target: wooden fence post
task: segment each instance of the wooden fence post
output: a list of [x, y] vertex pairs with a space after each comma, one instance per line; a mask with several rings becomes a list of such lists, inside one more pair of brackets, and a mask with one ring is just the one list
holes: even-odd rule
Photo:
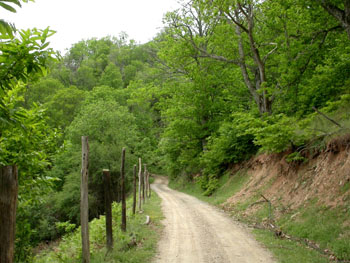
[[148, 196], [150, 199], [151, 195], [151, 190], [150, 184], [150, 180], [149, 176], [150, 178], [150, 174], [147, 170], [147, 176], [148, 190]]
[[141, 182], [142, 177], [141, 179], [142, 171], [141, 158], [139, 158], [139, 171], [138, 175], [139, 183], [138, 188], [139, 194], [138, 192], [139, 198], [138, 202], [139, 201], [138, 205], [139, 207], [139, 211], [142, 211], [142, 207], [140, 206], [142, 206], [141, 201], [142, 196], [141, 193], [141, 184], [142, 180]]
[[110, 171], [107, 169], [103, 169], [104, 181], [105, 202], [105, 206], [106, 216], [105, 214], [106, 222], [106, 239], [107, 249], [110, 250], [113, 248], [113, 244], [112, 215], [112, 208], [111, 187], [111, 180]]
[[147, 166], [148, 165], [144, 164], [144, 177], [143, 175], [144, 179], [143, 177], [144, 181], [144, 195], [145, 201], [148, 197], [148, 191], [147, 176]]
[[145, 173], [146, 165], [144, 165], [144, 172], [142, 174], [142, 199], [144, 205], [145, 203]]
[[89, 238], [88, 216], [89, 214], [88, 208], [89, 210], [88, 203], [88, 157], [89, 153], [88, 138], [87, 136], [82, 136], [82, 159], [81, 182], [81, 203], [80, 207], [81, 223], [82, 246], [82, 255], [83, 263], [90, 263]]
[[121, 229], [124, 233], [126, 230], [126, 208], [125, 185], [125, 148], [122, 149], [121, 166], [121, 190], [122, 208], [122, 220]]
[[137, 170], [136, 165], [134, 165], [133, 170], [133, 207], [132, 209], [134, 215], [136, 211], [136, 168]]
[[16, 210], [18, 191], [18, 174], [16, 166], [5, 166], [0, 168], [0, 263], [12, 263], [14, 258], [15, 227], [16, 223]]

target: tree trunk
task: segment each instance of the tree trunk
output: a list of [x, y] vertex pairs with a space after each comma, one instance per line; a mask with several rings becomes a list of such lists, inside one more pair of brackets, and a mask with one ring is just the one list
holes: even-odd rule
[[126, 206], [125, 187], [125, 168], [124, 170], [125, 162], [125, 148], [122, 149], [121, 168], [121, 188], [122, 214], [122, 220], [121, 229], [124, 233], [126, 230]]
[[[256, 84], [254, 89], [259, 98], [258, 104], [260, 113], [271, 113], [271, 102], [268, 94], [265, 89], [259, 93], [260, 89], [264, 88], [264, 83], [266, 83], [265, 63], [264, 62], [260, 55], [260, 53], [253, 35], [254, 27], [254, 17], [253, 10], [254, 10], [253, 6], [250, 6], [249, 13], [244, 13], [248, 24], [248, 27], [246, 32], [248, 36], [250, 48], [252, 55], [254, 61], [257, 68], [255, 75], [255, 80]], [[240, 4], [238, 4], [238, 8], [243, 12]], [[236, 18], [238, 21], [239, 17], [236, 12]], [[237, 29], [236, 32], [237, 34]]]
[[82, 135], [82, 159], [81, 182], [81, 204], [80, 208], [81, 222], [82, 247], [82, 253], [83, 263], [90, 263], [89, 238], [89, 231], [88, 222], [89, 218], [88, 208], [89, 210], [88, 203], [88, 160], [89, 150], [88, 141], [88, 137]]
[[[259, 108], [260, 113], [261, 111], [261, 99], [256, 89], [256, 86], [252, 84], [252, 82], [249, 76], [245, 60], [246, 60], [243, 45], [243, 41], [241, 29], [239, 25], [236, 25], [236, 34], [238, 37], [238, 51], [240, 59], [239, 60], [239, 64], [244, 81], [245, 84], [253, 98], [255, 102], [258, 106]], [[236, 17], [238, 17], [238, 13], [236, 11]]]
[[18, 174], [16, 166], [7, 166], [3, 167], [0, 167], [0, 263], [12, 263], [14, 256], [15, 228], [16, 222], [16, 212], [18, 189]]
[[104, 169], [103, 172], [104, 176], [104, 180], [105, 200], [106, 222], [106, 235], [107, 249], [110, 250], [113, 248], [113, 242], [112, 223], [112, 208], [111, 189], [111, 179], [110, 172], [108, 169]]

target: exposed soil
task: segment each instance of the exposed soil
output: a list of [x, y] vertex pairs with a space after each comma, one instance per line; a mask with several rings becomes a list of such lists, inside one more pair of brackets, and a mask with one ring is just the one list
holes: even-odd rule
[[199, 262], [204, 263], [208, 262], [212, 263], [217, 262], [223, 263], [230, 262], [248, 263], [257, 262], [275, 262], [271, 254], [260, 245], [250, 234], [246, 227], [234, 221], [220, 210], [201, 201], [193, 197], [177, 191], [168, 188], [166, 177], [157, 177], [152, 187], [162, 199], [162, 207], [165, 218], [163, 222], [165, 226], [163, 235], [159, 243], [157, 256], [154, 262], [169, 263], [194, 263]]
[[[250, 180], [239, 192], [227, 200], [224, 206], [228, 210], [237, 203], [245, 201], [261, 193], [272, 202], [273, 205], [281, 207], [287, 210], [293, 210], [306, 205], [308, 201], [314, 200], [317, 204], [332, 208], [338, 207], [345, 207], [349, 204], [350, 198], [350, 167], [350, 138], [347, 136], [330, 142], [324, 151], [318, 152], [308, 156], [308, 161], [305, 163], [287, 163], [286, 158], [290, 152], [278, 154], [264, 154], [256, 157], [239, 167], [233, 167], [233, 172], [238, 169], [246, 168]], [[245, 212], [248, 213], [258, 207], [253, 206]]]

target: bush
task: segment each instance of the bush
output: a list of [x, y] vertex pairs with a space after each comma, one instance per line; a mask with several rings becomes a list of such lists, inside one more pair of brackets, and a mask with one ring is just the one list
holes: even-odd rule
[[206, 186], [206, 190], [203, 194], [203, 195], [208, 196], [212, 195], [218, 188], [219, 186], [219, 182], [218, 178], [214, 175], [210, 175], [208, 181], [207, 185]]
[[203, 172], [208, 175], [213, 174], [219, 174], [226, 169], [229, 164], [239, 162], [250, 158], [259, 148], [253, 143], [254, 139], [254, 135], [249, 130], [252, 126], [257, 124], [258, 119], [251, 114], [239, 113], [232, 114], [232, 120], [224, 122], [219, 129], [217, 134], [210, 137], [208, 142], [207, 151], [203, 152], [201, 159], [201, 164], [204, 168]]
[[254, 136], [254, 143], [259, 146], [261, 146], [261, 151], [271, 152], [275, 152], [279, 153], [291, 147], [299, 146], [303, 144], [305, 139], [303, 135], [297, 133], [298, 125], [298, 121], [294, 118], [288, 117], [283, 114], [276, 115], [266, 116], [259, 120], [259, 126], [251, 128], [250, 131]]

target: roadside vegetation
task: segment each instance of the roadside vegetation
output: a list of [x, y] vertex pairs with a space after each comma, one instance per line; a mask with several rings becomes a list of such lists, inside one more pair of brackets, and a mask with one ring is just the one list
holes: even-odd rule
[[[200, 187], [199, 177], [195, 178], [189, 177], [181, 177], [170, 182], [170, 187], [184, 192], [223, 209], [235, 219], [240, 221], [251, 227], [254, 234], [259, 241], [267, 248], [272, 251], [278, 261], [287, 263], [300, 262], [346, 262], [350, 257], [350, 231], [348, 214], [350, 210], [349, 206], [345, 204], [334, 207], [324, 205], [320, 205], [319, 200], [315, 197], [301, 203], [301, 206], [291, 209], [283, 205], [283, 201], [287, 202], [290, 197], [290, 193], [283, 193], [284, 200], [279, 199], [272, 202], [272, 206], [261, 197], [267, 189], [271, 187], [273, 183], [270, 179], [267, 184], [263, 181], [256, 186], [256, 191], [250, 193], [245, 191], [254, 175], [254, 169], [243, 168], [235, 172], [228, 171], [217, 181], [217, 189], [208, 196], [203, 188]], [[238, 197], [234, 200], [231, 199], [239, 193], [245, 193], [243, 197]]]
[[230, 197], [243, 188], [245, 183], [248, 181], [249, 177], [246, 172], [247, 171], [242, 170], [233, 176], [228, 172], [221, 176], [217, 183], [217, 189], [210, 196], [202, 194], [204, 193], [199, 183], [196, 183], [195, 180], [189, 179], [190, 178], [181, 177], [177, 180], [170, 181], [169, 186], [174, 189], [179, 190], [186, 193], [194, 196], [201, 200], [205, 201], [211, 204], [218, 206], [222, 204]]
[[[105, 216], [102, 215], [98, 218], [93, 219], [89, 224], [90, 236], [91, 262], [104, 262], [117, 263], [128, 262], [132, 263], [145, 262], [150, 262], [155, 255], [158, 241], [162, 227], [160, 221], [163, 217], [161, 212], [160, 199], [154, 192], [143, 207], [143, 213], [137, 213], [132, 216], [132, 200], [130, 197], [127, 202], [127, 232], [122, 232], [120, 228], [121, 216], [121, 205], [117, 203], [113, 203], [112, 211], [113, 221], [113, 232], [114, 246], [112, 251], [108, 251], [106, 248]], [[79, 227], [76, 230], [63, 236], [58, 243], [48, 247], [39, 252], [34, 258], [33, 262], [40, 263], [58, 262], [73, 263], [81, 261], [81, 231]], [[150, 216], [150, 223], [146, 226], [146, 215]]]
[[[0, 19], [0, 166], [17, 165], [19, 181], [15, 249], [15, 262], [31, 262], [33, 250], [39, 243], [57, 240], [80, 224], [79, 215], [81, 155], [81, 136], [88, 136], [90, 148], [89, 173], [89, 219], [94, 220], [105, 213], [101, 175], [103, 169], [110, 169], [113, 188], [120, 189], [120, 150], [126, 147], [126, 190], [131, 191], [133, 166], [141, 156], [151, 174], [168, 174], [170, 179], [191, 193], [214, 204], [220, 204], [243, 188], [252, 191], [258, 184], [245, 168], [233, 177], [228, 171], [236, 165], [242, 164], [260, 154], [281, 154], [286, 168], [300, 167], [326, 152], [343, 153], [349, 150], [350, 108], [350, 48], [349, 1], [311, 0], [256, 0], [214, 1], [194, 0], [183, 1], [179, 9], [164, 14], [164, 27], [149, 43], [138, 44], [124, 33], [114, 36], [82, 40], [74, 44], [63, 57], [50, 48], [48, 39], [56, 32], [49, 29], [16, 30], [13, 24]], [[348, 224], [342, 224], [344, 207], [328, 209], [329, 204], [319, 200], [310, 211], [301, 209], [296, 217], [278, 218], [278, 225], [289, 233], [312, 239], [333, 251], [339, 259], [349, 259]], [[348, 164], [344, 158], [344, 166], [335, 167], [328, 175], [344, 203], [349, 201], [349, 181], [346, 173], [339, 173], [343, 178], [333, 176]], [[262, 190], [246, 200], [235, 203], [238, 214], [248, 209], [250, 204], [259, 201], [260, 194], [272, 188], [276, 180], [268, 176], [268, 182], [263, 178]], [[0, 0], [1, 8], [14, 12], [24, 4], [36, 4], [26, 0]], [[311, 229], [299, 227], [321, 218], [335, 223], [335, 229], [328, 225], [313, 233]], [[257, 219], [266, 217], [266, 210], [255, 211]], [[322, 172], [322, 169], [310, 169], [314, 177]], [[283, 188], [286, 193], [294, 189], [293, 184], [286, 184], [290, 189]], [[120, 203], [120, 196], [116, 193], [112, 200]], [[323, 196], [332, 196], [334, 191], [329, 189]], [[308, 189], [311, 193], [320, 186], [314, 185]], [[297, 183], [307, 185], [310, 180]]]

